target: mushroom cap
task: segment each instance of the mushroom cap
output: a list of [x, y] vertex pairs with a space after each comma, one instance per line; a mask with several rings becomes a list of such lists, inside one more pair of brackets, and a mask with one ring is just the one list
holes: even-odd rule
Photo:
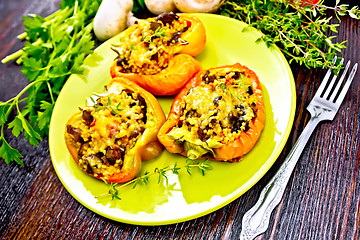
[[165, 12], [174, 12], [176, 9], [175, 5], [173, 0], [145, 0], [145, 4], [149, 11], [154, 14], [157, 15], [158, 15]]
[[181, 12], [188, 13], [204, 12], [211, 13], [216, 12], [225, 1], [226, 0], [174, 0], [174, 3], [177, 9], [181, 11]]

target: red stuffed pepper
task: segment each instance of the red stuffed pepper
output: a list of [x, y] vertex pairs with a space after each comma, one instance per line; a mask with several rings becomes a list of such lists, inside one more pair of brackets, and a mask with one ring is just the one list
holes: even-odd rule
[[65, 141], [68, 149], [75, 161], [82, 171], [90, 175], [99, 179], [104, 179], [108, 182], [126, 182], [134, 178], [140, 170], [142, 161], [151, 159], [157, 157], [163, 149], [157, 138], [158, 131], [165, 120], [165, 116], [161, 107], [155, 97], [134, 83], [122, 78], [114, 78], [107, 86], [107, 91], [103, 94], [95, 95], [91, 97], [92, 103], [73, 115], [68, 121], [66, 125], [65, 136]]
[[223, 66], [201, 71], [192, 79], [191, 79], [176, 97], [172, 105], [170, 113], [167, 120], [161, 128], [158, 134], [159, 140], [170, 153], [178, 153], [191, 159], [204, 158], [208, 158], [219, 161], [239, 161], [243, 155], [249, 152], [253, 147], [257, 141], [264, 126], [265, 120], [265, 110], [261, 85], [257, 76], [253, 71], [238, 63], [233, 65]]
[[155, 18], [151, 18], [144, 20], [140, 20], [121, 34], [119, 43], [113, 46], [113, 50], [117, 52], [118, 56], [111, 67], [110, 71], [113, 78], [118, 76], [128, 78], [155, 95], [172, 95], [177, 93], [186, 83], [195, 74], [202, 68], [200, 62], [193, 57], [200, 53], [204, 49], [206, 41], [205, 29], [202, 23], [197, 17], [185, 14], [164, 13]]

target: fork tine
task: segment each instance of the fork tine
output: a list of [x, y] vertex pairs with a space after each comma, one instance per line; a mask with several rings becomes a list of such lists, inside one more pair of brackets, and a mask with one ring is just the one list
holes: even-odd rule
[[[331, 72], [331, 70], [332, 72], [331, 67], [327, 72], [318, 89], [316, 93], [315, 92], [315, 96], [321, 97], [320, 96], [322, 92], [323, 92], [325, 88], [329, 78], [330, 78]], [[337, 57], [336, 55], [333, 59], [332, 64], [333, 67], [337, 59]]]
[[349, 77], [345, 83], [345, 84], [342, 90], [339, 95], [335, 100], [336, 101], [335, 104], [340, 105], [345, 97], [346, 94], [349, 88], [354, 77], [358, 67], [358, 63], [356, 63], [353, 67], [349, 76]]
[[331, 95], [332, 96], [328, 99], [333, 102], [335, 98], [338, 94], [339, 89], [342, 84], [342, 83], [349, 68], [351, 61], [348, 61], [342, 75], [340, 79], [337, 83], [335, 88]]
[[[324, 94], [322, 94], [322, 97], [327, 98], [329, 98], [327, 97], [331, 95], [330, 94], [334, 84], [335, 84], [336, 80], [338, 76], [336, 75], [334, 75]], [[342, 65], [344, 63], [344, 59], [342, 58], [339, 64]]]

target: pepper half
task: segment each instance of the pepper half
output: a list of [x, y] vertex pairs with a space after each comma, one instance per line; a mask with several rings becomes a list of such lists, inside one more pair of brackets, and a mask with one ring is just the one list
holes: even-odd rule
[[191, 159], [204, 158], [209, 158], [213, 160], [234, 162], [240, 160], [242, 156], [250, 151], [257, 141], [264, 126], [265, 120], [265, 110], [261, 85], [257, 76], [252, 70], [238, 63], [232, 65], [222, 66], [206, 70], [202, 70], [193, 78], [189, 81], [176, 97], [173, 103], [167, 120], [161, 128], [158, 134], [159, 140], [170, 153], [178, 153]]
[[136, 177], [141, 168], [141, 162], [147, 160], [157, 157], [162, 151], [163, 147], [159, 142], [157, 138], [157, 134], [161, 126], [165, 121], [165, 116], [160, 105], [154, 96], [134, 83], [123, 78], [114, 78], [106, 87], [107, 91], [102, 94], [96, 94], [89, 99], [89, 106], [82, 108], [69, 119], [66, 125], [65, 134], [65, 140], [67, 148], [80, 169], [91, 176], [111, 182], [126, 182]]
[[197, 17], [185, 14], [164, 13], [154, 18], [149, 18], [144, 20], [140, 20], [134, 25], [123, 32], [120, 36], [120, 42], [111, 48], [119, 54], [111, 67], [110, 72], [112, 77], [124, 77], [135, 82], [150, 92], [156, 95], [174, 95], [185, 85], [187, 81], [197, 73], [201, 68], [200, 62], [192, 57], [199, 54], [205, 47], [206, 41], [206, 37], [204, 25]]

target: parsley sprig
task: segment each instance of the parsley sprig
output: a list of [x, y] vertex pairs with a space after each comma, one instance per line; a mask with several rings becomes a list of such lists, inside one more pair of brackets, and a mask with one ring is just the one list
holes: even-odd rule
[[[86, 56], [92, 52], [95, 44], [91, 35], [92, 27], [92, 21], [102, 0], [91, 1], [89, 0], [64, 0], [60, 3], [59, 10], [46, 18], [33, 14], [23, 17], [24, 20], [25, 32], [17, 37], [26, 40], [24, 48], [4, 58], [1, 63], [5, 63], [14, 60], [19, 64], [23, 64], [21, 72], [29, 79], [29, 84], [14, 97], [4, 102], [0, 102], [0, 158], [4, 159], [7, 164], [13, 161], [23, 165], [22, 156], [17, 149], [10, 146], [4, 134], [5, 128], [11, 129], [12, 134], [17, 138], [22, 132], [30, 144], [37, 146], [42, 137], [48, 134], [50, 120], [53, 108], [58, 95], [62, 87], [69, 76], [74, 73], [80, 74], [84, 71], [81, 66]], [[11, 119], [11, 113], [14, 109], [16, 112], [15, 117]]]
[[179, 167], [176, 162], [172, 167], [168, 166], [161, 168], [155, 168], [153, 172], [147, 171], [140, 176], [126, 183], [122, 184], [114, 183], [110, 183], [103, 179], [103, 180], [110, 190], [106, 193], [96, 196], [96, 198], [104, 197], [110, 195], [112, 200], [117, 199], [121, 200], [120, 195], [120, 189], [132, 184], [133, 184], [133, 189], [138, 185], [147, 185], [151, 176], [158, 175], [158, 185], [162, 179], [166, 179], [166, 185], [168, 185], [168, 180], [167, 173], [170, 172], [173, 174], [179, 175], [179, 169], [185, 169], [190, 176], [192, 168], [199, 169], [204, 176], [205, 172], [212, 169], [211, 165], [207, 163], [208, 159], [195, 163], [192, 161], [190, 163], [188, 158], [185, 165]]
[[[359, 20], [360, 13], [357, 6], [350, 8], [344, 4], [340, 4], [340, 0], [336, 0], [336, 7], [330, 7], [323, 4], [324, 0], [320, 0], [317, 4], [308, 3], [306, 4], [301, 0], [244, 0], [240, 1], [236, 0], [230, 0], [225, 2], [220, 11], [222, 15], [228, 16], [240, 20], [249, 24], [249, 28], [253, 27], [261, 31], [264, 35], [256, 41], [264, 41], [267, 46], [277, 45], [288, 59], [290, 63], [294, 61], [309, 68], [330, 68], [332, 65], [332, 60], [334, 56], [345, 48], [345, 42], [335, 42], [336, 35], [328, 36], [331, 33], [336, 34], [339, 23], [331, 23], [331, 18], [326, 15], [327, 10], [333, 10], [340, 21], [339, 16], [348, 15]], [[337, 65], [336, 70], [343, 66]], [[244, 31], [249, 29], [245, 27]]]

